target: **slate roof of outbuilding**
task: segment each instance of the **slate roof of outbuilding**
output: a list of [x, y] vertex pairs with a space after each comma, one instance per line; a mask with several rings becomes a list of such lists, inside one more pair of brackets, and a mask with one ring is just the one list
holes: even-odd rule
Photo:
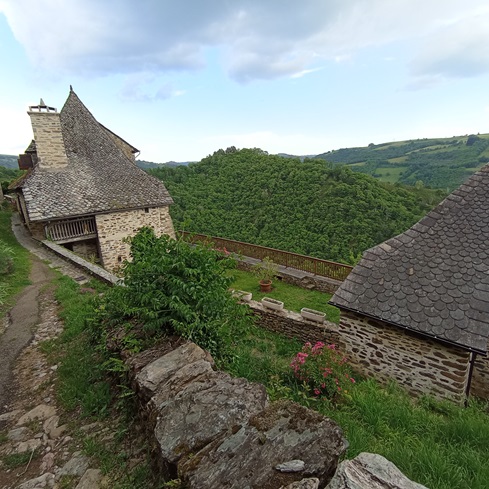
[[136, 166], [135, 162], [128, 158], [108, 134], [106, 128], [100, 125], [74, 92], [70, 91], [68, 98], [60, 113], [60, 119], [65, 149], [68, 159], [68, 165], [62, 169], [48, 169], [37, 166], [16, 185], [22, 189], [30, 220], [39, 221], [122, 210], [149, 207], [160, 207], [174, 203], [162, 182], [146, 173]]
[[489, 164], [476, 173], [415, 225], [405, 232], [365, 252], [362, 258], [336, 292], [330, 302], [338, 307], [357, 312], [370, 317], [475, 351], [486, 353], [489, 334]]

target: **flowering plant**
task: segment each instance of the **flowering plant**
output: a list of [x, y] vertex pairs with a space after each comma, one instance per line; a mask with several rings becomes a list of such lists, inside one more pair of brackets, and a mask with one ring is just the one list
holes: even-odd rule
[[322, 342], [318, 342], [313, 346], [311, 343], [307, 342], [294, 358], [290, 365], [296, 378], [301, 381], [310, 394], [316, 398], [334, 401], [340, 397], [347, 395], [351, 385], [355, 383], [350, 367], [347, 363], [347, 359], [337, 348], [334, 344], [327, 345]]

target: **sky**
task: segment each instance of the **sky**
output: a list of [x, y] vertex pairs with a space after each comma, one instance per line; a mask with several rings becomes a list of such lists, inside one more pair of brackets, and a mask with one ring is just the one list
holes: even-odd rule
[[41, 97], [46, 104], [61, 109], [68, 95], [70, 85], [97, 120], [141, 151], [139, 158], [150, 162], [197, 161], [223, 147], [256, 147], [272, 153], [311, 155], [341, 148], [428, 137], [447, 137], [476, 133], [489, 133], [489, 2], [483, 0], [65, 0], [0, 0], [0, 154], [20, 154], [33, 137], [27, 107], [38, 104]]

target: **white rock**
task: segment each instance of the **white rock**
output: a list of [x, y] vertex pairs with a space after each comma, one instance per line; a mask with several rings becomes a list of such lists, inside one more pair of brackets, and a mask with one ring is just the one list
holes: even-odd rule
[[29, 480], [16, 487], [18, 489], [36, 489], [50, 487], [54, 487], [54, 475], [51, 473], [46, 473], [36, 478]]
[[56, 411], [53, 406], [49, 406], [45, 404], [42, 404], [37, 406], [30, 411], [25, 414], [17, 421], [16, 425], [23, 425], [32, 421], [37, 420], [44, 420], [49, 418], [55, 415]]
[[0, 415], [0, 422], [5, 421], [10, 421], [14, 419], [22, 413], [22, 410], [14, 410], [14, 411], [3, 413], [5, 414]]
[[35, 450], [40, 447], [42, 443], [40, 439], [29, 439], [18, 444], [15, 450], [16, 453], [20, 453], [29, 452]]
[[21, 427], [10, 430], [7, 434], [7, 438], [11, 441], [18, 442], [24, 441], [28, 439], [32, 436], [32, 432], [26, 427]]
[[300, 472], [304, 470], [305, 466], [305, 465], [304, 461], [300, 460], [293, 460], [280, 464], [275, 467], [275, 469], [281, 472], [287, 472], [285, 473], [296, 472]]
[[87, 457], [83, 455], [79, 452], [75, 452], [72, 457], [56, 474], [56, 480], [59, 480], [62, 476], [69, 475], [81, 477], [89, 467], [89, 461]]

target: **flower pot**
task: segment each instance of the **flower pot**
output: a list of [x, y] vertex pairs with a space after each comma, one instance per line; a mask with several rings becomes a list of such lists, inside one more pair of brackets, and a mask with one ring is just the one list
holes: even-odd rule
[[304, 319], [308, 319], [308, 320], [320, 323], [323, 323], [325, 318], [325, 313], [318, 311], [306, 308], [302, 308], [301, 310], [301, 314]]
[[265, 297], [261, 301], [264, 307], [278, 311], [283, 309], [284, 303], [280, 301], [271, 298]]
[[233, 296], [244, 302], [250, 302], [252, 298], [252, 293], [250, 292], [240, 290], [236, 290], [234, 291], [233, 292]]
[[263, 292], [270, 292], [272, 288], [272, 281], [270, 280], [260, 280], [259, 285], [260, 283], [260, 291]]

